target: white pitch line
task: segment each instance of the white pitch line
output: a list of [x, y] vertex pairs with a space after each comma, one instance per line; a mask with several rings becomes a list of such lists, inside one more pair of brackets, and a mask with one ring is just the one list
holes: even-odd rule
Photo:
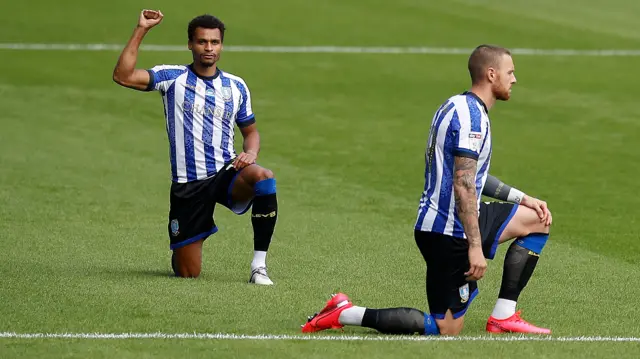
[[[313, 53], [356, 54], [421, 54], [444, 55], [469, 55], [473, 49], [468, 48], [432, 47], [362, 47], [340, 46], [240, 46], [229, 45], [224, 47], [226, 52], [280, 53]], [[628, 49], [610, 49], [588, 50], [566, 49], [539, 49], [515, 48], [511, 50], [514, 55], [541, 56], [577, 56], [600, 57], [635, 57], [640, 56], [640, 50]], [[67, 51], [121, 51], [124, 45], [116, 44], [68, 44], [26, 43], [0, 43], [0, 50]], [[169, 52], [187, 51], [186, 45], [144, 45], [140, 46], [143, 51]]]
[[29, 339], [188, 339], [211, 340], [265, 340], [288, 341], [300, 340], [305, 341], [412, 341], [416, 342], [431, 341], [478, 341], [501, 342], [539, 341], [558, 342], [640, 342], [640, 337], [614, 337], [592, 336], [566, 337], [540, 336], [515, 336], [511, 335], [505, 336], [500, 335], [492, 336], [459, 336], [455, 337], [449, 336], [381, 336], [335, 335], [331, 336], [317, 335], [274, 335], [268, 334], [252, 335], [217, 333], [178, 333], [172, 334], [155, 332], [157, 333], [28, 333], [0, 332], [0, 338]]

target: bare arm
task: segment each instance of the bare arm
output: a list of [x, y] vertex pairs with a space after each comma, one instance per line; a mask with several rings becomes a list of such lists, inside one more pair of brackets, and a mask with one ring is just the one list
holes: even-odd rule
[[246, 127], [239, 128], [243, 136], [243, 149], [245, 153], [252, 153], [257, 156], [260, 150], [260, 136], [255, 123], [251, 125]]
[[139, 90], [146, 90], [151, 79], [148, 72], [143, 69], [136, 69], [138, 51], [144, 37], [148, 31], [162, 20], [163, 16], [160, 11], [147, 10], [143, 10], [140, 15], [138, 24], [120, 56], [113, 72], [113, 80], [117, 83], [122, 86]]
[[483, 277], [487, 266], [482, 249], [481, 234], [480, 235], [478, 216], [478, 202], [475, 184], [475, 179], [477, 167], [477, 160], [471, 158], [455, 156], [454, 183], [454, 189], [456, 208], [469, 244], [469, 257], [470, 269], [464, 274], [468, 276], [468, 280], [478, 280]]
[[245, 127], [241, 127], [240, 130], [243, 136], [243, 152], [234, 160], [233, 166], [237, 169], [239, 169], [255, 163], [260, 150], [260, 136], [255, 123]]

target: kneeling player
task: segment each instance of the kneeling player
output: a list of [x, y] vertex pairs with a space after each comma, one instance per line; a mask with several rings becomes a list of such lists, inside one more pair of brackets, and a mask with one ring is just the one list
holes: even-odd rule
[[[267, 273], [266, 256], [277, 220], [277, 205], [275, 180], [272, 171], [255, 164], [260, 148], [260, 139], [252, 109], [250, 90], [243, 79], [219, 69], [217, 63], [221, 56], [225, 25], [214, 16], [204, 15], [194, 18], [188, 25], [188, 48], [192, 51], [193, 63], [186, 65], [159, 65], [147, 70], [135, 68], [138, 50], [143, 38], [150, 29], [160, 23], [163, 17], [161, 11], [145, 10], [140, 13], [138, 25], [119, 59], [113, 74], [114, 81], [123, 86], [143, 91], [158, 91], [162, 97], [170, 150], [172, 178], [168, 229], [172, 254], [171, 263], [177, 277], [198, 277], [200, 273], [203, 242], [218, 230], [213, 219], [215, 204], [221, 204], [237, 214], [243, 214], [252, 207], [251, 221], [254, 233], [254, 257], [251, 263], [250, 284], [273, 285]], [[243, 152], [236, 156], [234, 148], [234, 124], [238, 127], [243, 137]]]
[[[376, 310], [353, 306], [344, 294], [335, 295], [319, 314], [311, 318], [303, 328], [304, 333], [350, 325], [359, 325], [374, 328], [385, 333], [459, 334], [462, 329], [464, 316], [469, 305], [478, 293], [476, 281], [483, 277], [487, 266], [485, 258], [493, 259], [498, 244], [517, 237], [506, 253], [500, 298], [487, 324], [487, 331], [495, 332], [551, 333], [548, 329], [538, 328], [524, 321], [515, 309], [518, 296], [532, 275], [542, 249], [548, 239], [551, 216], [545, 203], [515, 190], [507, 190], [502, 183], [488, 175], [492, 150], [491, 129], [488, 113], [497, 100], [509, 100], [512, 86], [516, 83], [513, 60], [509, 51], [501, 47], [481, 45], [470, 56], [468, 66], [472, 82], [471, 90], [451, 97], [440, 106], [432, 120], [426, 154], [425, 186], [421, 198], [415, 227], [415, 240], [427, 265], [426, 291], [430, 310], [429, 315], [412, 308], [396, 308]], [[481, 193], [516, 203], [480, 203]]]
[[[361, 326], [375, 329], [385, 334], [457, 335], [461, 332], [465, 313], [478, 292], [476, 280], [467, 280], [469, 265], [467, 240], [416, 230], [415, 240], [427, 264], [427, 295], [430, 313], [425, 313], [415, 308], [397, 308], [373, 309], [353, 305], [346, 294], [340, 293], [333, 295], [322, 310], [308, 320], [301, 331], [308, 333], [328, 329], [339, 329], [346, 325]], [[482, 238], [483, 254], [489, 259], [493, 259], [498, 244], [517, 238], [510, 246], [505, 257], [502, 282], [498, 299], [492, 314], [487, 321], [486, 330], [492, 333], [515, 332], [519, 333], [550, 334], [551, 330], [537, 327], [523, 320], [516, 308], [518, 298], [534, 271], [540, 254], [548, 238], [551, 216], [544, 203], [504, 184], [490, 175], [483, 194], [497, 199], [514, 201], [521, 204], [492, 202], [480, 204], [479, 226]]]

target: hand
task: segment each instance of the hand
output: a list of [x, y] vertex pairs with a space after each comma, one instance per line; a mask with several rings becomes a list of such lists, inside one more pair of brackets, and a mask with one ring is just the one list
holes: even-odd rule
[[529, 196], [525, 195], [522, 200], [520, 204], [536, 211], [541, 222], [545, 224], [545, 226], [550, 226], [552, 223], [552, 217], [551, 213], [548, 208], [546, 202]]
[[248, 166], [255, 163], [256, 161], [257, 155], [252, 152], [248, 151], [249, 152], [243, 152], [237, 157], [236, 158], [233, 163], [233, 167], [237, 170], [239, 170]]
[[145, 29], [149, 29], [155, 26], [161, 22], [163, 18], [162, 12], [158, 10], [143, 10], [140, 14], [138, 26]]
[[464, 274], [468, 277], [466, 279], [469, 281], [476, 281], [482, 279], [486, 271], [487, 267], [487, 263], [481, 246], [477, 246], [475, 247], [470, 247], [468, 251], [470, 265], [470, 269]]

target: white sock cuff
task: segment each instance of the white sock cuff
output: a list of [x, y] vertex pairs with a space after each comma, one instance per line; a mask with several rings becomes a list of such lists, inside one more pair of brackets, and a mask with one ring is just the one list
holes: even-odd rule
[[517, 301], [515, 301], [499, 298], [497, 301], [493, 311], [492, 316], [497, 319], [505, 319], [510, 317], [515, 314]]
[[340, 313], [339, 320], [340, 324], [345, 325], [361, 326], [364, 315], [366, 308], [364, 307], [353, 306], [344, 310]]
[[252, 270], [259, 267], [266, 267], [266, 256], [267, 252], [265, 251], [254, 251], [254, 257], [251, 263], [251, 268]]

